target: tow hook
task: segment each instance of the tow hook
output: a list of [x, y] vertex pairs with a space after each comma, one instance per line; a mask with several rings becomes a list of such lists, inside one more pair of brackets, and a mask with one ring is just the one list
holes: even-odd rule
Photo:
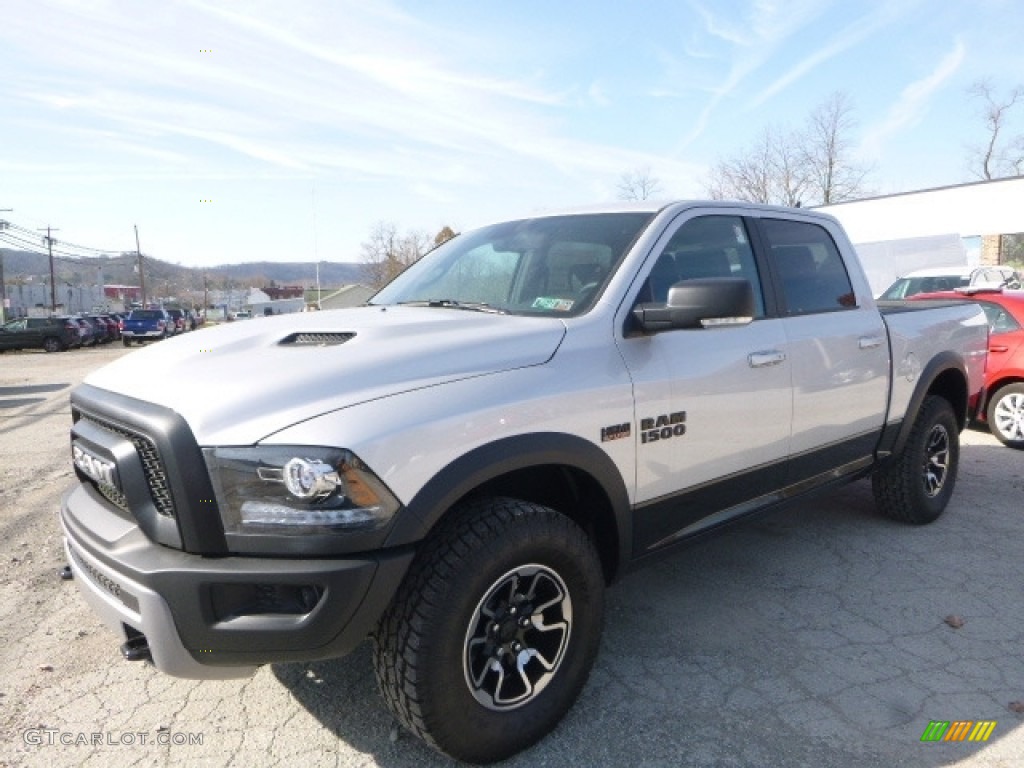
[[147, 638], [143, 635], [139, 634], [130, 638], [120, 646], [120, 650], [124, 659], [128, 661], [151, 661], [152, 659]]

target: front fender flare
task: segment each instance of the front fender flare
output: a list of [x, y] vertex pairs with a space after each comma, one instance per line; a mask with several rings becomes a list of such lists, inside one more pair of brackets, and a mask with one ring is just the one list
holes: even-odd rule
[[608, 455], [592, 443], [575, 435], [560, 433], [536, 433], [505, 438], [476, 448], [454, 460], [435, 475], [414, 497], [400, 515], [384, 546], [405, 546], [422, 540], [445, 514], [462, 498], [488, 481], [518, 470], [544, 466], [566, 466], [586, 473], [598, 484], [609, 500], [617, 528], [618, 556], [616, 574], [629, 561], [632, 538], [632, 516], [628, 493], [618, 468]]

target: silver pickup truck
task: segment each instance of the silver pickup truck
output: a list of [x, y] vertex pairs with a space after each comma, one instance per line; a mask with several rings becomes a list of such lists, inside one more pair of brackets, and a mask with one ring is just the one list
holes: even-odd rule
[[[209, 679], [249, 675], [260, 664], [340, 657], [371, 636], [378, 682], [389, 707], [405, 726], [441, 751], [473, 763], [499, 760], [537, 741], [553, 728], [581, 691], [599, 647], [605, 587], [630, 568], [741, 517], [870, 474], [880, 513], [911, 523], [928, 523], [943, 513], [956, 484], [960, 434], [982, 381], [988, 334], [984, 313], [974, 304], [878, 310], [847, 237], [834, 219], [808, 211], [727, 203], [683, 202], [584, 210], [506, 222], [459, 235], [412, 266], [361, 308], [253, 320], [192, 334], [132, 353], [93, 374], [72, 393], [71, 451], [79, 482], [65, 494], [60, 515], [71, 567], [86, 600], [121, 636], [123, 653], [174, 675]], [[152, 387], [185, 375], [203, 387]]]

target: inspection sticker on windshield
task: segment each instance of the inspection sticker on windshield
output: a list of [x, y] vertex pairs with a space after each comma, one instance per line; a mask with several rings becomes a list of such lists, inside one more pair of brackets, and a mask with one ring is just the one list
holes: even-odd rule
[[533, 303], [531, 308], [563, 312], [570, 311], [575, 301], [568, 299], [564, 299], [544, 297], [537, 297]]

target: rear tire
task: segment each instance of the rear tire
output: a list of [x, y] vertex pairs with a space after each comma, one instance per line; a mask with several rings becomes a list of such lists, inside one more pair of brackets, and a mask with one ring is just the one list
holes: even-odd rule
[[122, 341], [124, 347], [130, 347], [131, 345], [131, 339], [129, 338], [124, 337], [123, 336]]
[[555, 727], [575, 701], [588, 676], [599, 645], [603, 617], [604, 583], [599, 557], [587, 535], [569, 518], [543, 506], [508, 498], [477, 499], [453, 511], [424, 544], [374, 636], [374, 661], [377, 679], [386, 704], [402, 724], [433, 747], [461, 760], [480, 764], [504, 759], [537, 742]]
[[988, 404], [986, 415], [989, 428], [994, 436], [1005, 445], [1012, 448], [1024, 450], [1024, 384], [1014, 383], [1000, 388], [991, 398]]
[[871, 480], [877, 507], [886, 516], [899, 521], [914, 524], [927, 524], [937, 519], [945, 509], [953, 492], [957, 476], [959, 459], [959, 430], [952, 407], [946, 399], [936, 396], [928, 396], [919, 411], [901, 453], [876, 471]]
[[48, 337], [44, 339], [43, 348], [47, 353], [54, 353], [62, 350], [63, 346], [59, 339], [52, 337]]

